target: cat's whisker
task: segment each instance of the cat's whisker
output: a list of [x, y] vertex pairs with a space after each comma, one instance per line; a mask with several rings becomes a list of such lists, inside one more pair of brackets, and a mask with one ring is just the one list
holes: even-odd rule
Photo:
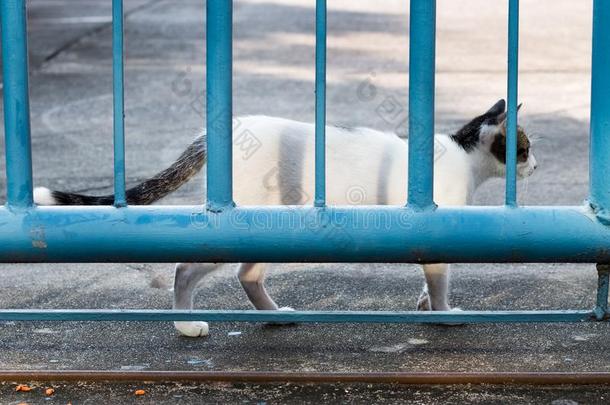
[[542, 135], [536, 134], [530, 134], [529, 136], [530, 144], [536, 144], [540, 142], [541, 141], [546, 141], [548, 138]]

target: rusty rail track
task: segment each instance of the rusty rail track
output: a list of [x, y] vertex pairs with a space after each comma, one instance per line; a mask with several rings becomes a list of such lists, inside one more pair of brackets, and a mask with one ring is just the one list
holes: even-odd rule
[[378, 384], [436, 385], [482, 384], [501, 385], [610, 385], [610, 372], [469, 372], [369, 372], [362, 373], [322, 372], [279, 372], [257, 371], [228, 371], [224, 372], [208, 371], [126, 371], [110, 370], [104, 371], [82, 370], [60, 370], [56, 371], [26, 370], [20, 371], [0, 370], [0, 381], [9, 382], [40, 381], [68, 381], [149, 382], [191, 382], [210, 383], [214, 382], [237, 383], [291, 383], [306, 384], [310, 383], [337, 384], [361, 383]]

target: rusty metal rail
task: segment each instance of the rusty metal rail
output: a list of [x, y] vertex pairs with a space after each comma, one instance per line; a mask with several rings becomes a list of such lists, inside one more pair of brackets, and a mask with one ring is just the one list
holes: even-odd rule
[[328, 384], [337, 383], [347, 384], [352, 383], [421, 385], [458, 385], [462, 384], [519, 385], [610, 385], [610, 372], [441, 372], [351, 372], [347, 373], [337, 372], [278, 372], [256, 371], [117, 371], [68, 370], [48, 371], [35, 370], [29, 371], [0, 371], [0, 381], [11, 382], [40, 381], [58, 381], [69, 382], [73, 381], [142, 382], [190, 382], [209, 383], [213, 382], [244, 383], [324, 383]]

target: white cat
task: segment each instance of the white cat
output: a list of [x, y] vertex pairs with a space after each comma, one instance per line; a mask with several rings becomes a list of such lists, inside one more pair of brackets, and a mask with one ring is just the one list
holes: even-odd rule
[[[233, 166], [234, 201], [239, 205], [312, 204], [314, 192], [314, 125], [285, 119], [262, 116], [248, 116], [236, 119], [235, 137], [248, 136], [257, 141], [256, 149], [244, 154], [243, 144], [234, 141]], [[327, 201], [328, 205], [404, 205], [407, 198], [407, 143], [394, 134], [381, 132], [365, 128], [346, 128], [326, 126]], [[440, 205], [468, 205], [477, 187], [489, 178], [505, 176], [506, 117], [505, 100], [500, 100], [486, 113], [475, 118], [453, 135], [435, 135], [434, 201]], [[185, 151], [174, 164], [150, 179], [127, 191], [127, 202], [132, 205], [151, 204], [180, 187], [202, 168], [206, 159], [206, 134], [201, 134]], [[448, 264], [427, 264], [423, 266], [426, 282], [417, 304], [417, 310], [450, 310], [448, 299]], [[218, 268], [221, 264], [201, 263], [180, 263], [176, 265], [174, 291], [174, 309], [192, 309], [194, 291], [203, 277]], [[264, 286], [265, 263], [243, 263], [239, 266], [238, 277], [251, 303], [259, 310], [282, 310], [267, 293]], [[111, 205], [114, 199], [113, 194], [99, 197], [54, 191], [41, 187], [35, 189], [35, 202], [40, 205]], [[530, 176], [536, 168], [536, 160], [530, 150], [530, 143], [522, 128], [518, 128], [518, 178]], [[208, 324], [204, 322], [175, 322], [176, 328], [187, 337], [208, 335]]]

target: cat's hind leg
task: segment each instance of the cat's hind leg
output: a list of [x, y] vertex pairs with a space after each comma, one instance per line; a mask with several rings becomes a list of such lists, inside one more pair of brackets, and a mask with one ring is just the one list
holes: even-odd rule
[[[194, 293], [200, 281], [208, 274], [218, 269], [222, 265], [215, 263], [177, 263], [175, 269], [174, 294], [174, 299], [173, 308], [191, 310], [193, 307], [193, 301]], [[208, 323], [199, 321], [176, 321], [174, 324], [176, 329], [184, 336], [193, 337], [206, 336], [209, 332], [209, 327]]]
[[426, 283], [418, 300], [417, 306], [417, 310], [423, 311], [427, 310], [440, 311], [446, 311], [451, 310], [448, 301], [449, 279], [449, 264], [425, 264], [423, 267]]
[[266, 265], [265, 263], [242, 263], [238, 270], [238, 278], [252, 305], [259, 310], [285, 310], [289, 311], [293, 308], [287, 307], [278, 308], [278, 306], [266, 291], [264, 284]]
[[[252, 305], [258, 310], [269, 310], [290, 311], [294, 311], [294, 309], [290, 307], [279, 307], [269, 295], [265, 288], [264, 283], [266, 264], [262, 263], [242, 263], [238, 270], [238, 278]], [[271, 325], [289, 325], [292, 323], [272, 322]]]

